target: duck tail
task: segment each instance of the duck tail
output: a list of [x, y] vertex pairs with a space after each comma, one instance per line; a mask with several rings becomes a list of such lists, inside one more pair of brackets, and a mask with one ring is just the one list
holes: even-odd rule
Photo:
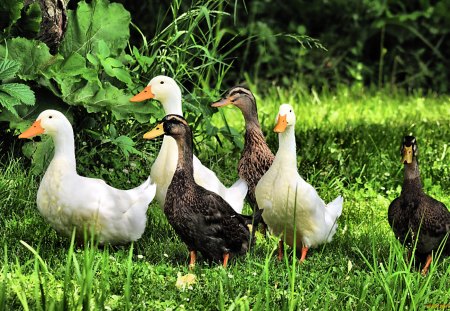
[[129, 190], [128, 191], [138, 196], [143, 203], [143, 204], [146, 203], [146, 205], [150, 204], [155, 196], [156, 192], [156, 184], [152, 183], [151, 177], [149, 176], [146, 181], [137, 187]]
[[341, 196], [339, 196], [336, 198], [331, 202], [327, 204], [326, 210], [328, 215], [332, 218], [333, 222], [341, 215], [343, 206], [343, 197]]
[[247, 194], [248, 190], [248, 186], [245, 180], [241, 179], [240, 179], [234, 183], [231, 187], [226, 190], [225, 196], [224, 198], [230, 205], [236, 213], [241, 214], [244, 206], [244, 200]]
[[343, 196], [339, 196], [331, 202], [327, 204], [325, 211], [326, 211], [325, 216], [325, 221], [328, 226], [329, 230], [327, 240], [327, 242], [331, 242], [332, 239], [335, 233], [338, 226], [337, 221], [342, 212], [343, 204]]

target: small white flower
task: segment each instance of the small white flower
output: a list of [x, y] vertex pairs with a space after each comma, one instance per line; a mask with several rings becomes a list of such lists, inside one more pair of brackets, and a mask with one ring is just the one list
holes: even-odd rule
[[228, 274], [228, 277], [231, 279], [235, 277], [231, 274]]
[[145, 256], [138, 254], [140, 255], [137, 255], [138, 260], [139, 259], [143, 259], [144, 257]]
[[167, 258], [169, 258], [169, 255], [165, 253], [162, 255]]

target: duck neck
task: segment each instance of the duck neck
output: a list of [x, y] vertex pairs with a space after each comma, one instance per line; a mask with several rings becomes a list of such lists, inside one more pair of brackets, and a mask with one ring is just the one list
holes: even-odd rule
[[404, 165], [405, 169], [404, 170], [404, 178], [402, 190], [402, 193], [411, 194], [417, 194], [421, 192], [422, 192], [422, 186], [420, 178], [420, 174], [417, 159], [415, 158], [414, 157], [412, 163]]
[[261, 127], [259, 122], [257, 113], [256, 106], [249, 106], [252, 108], [248, 109], [241, 109], [242, 113], [244, 117], [246, 127], [246, 131], [257, 129], [261, 130], [260, 129]]
[[[178, 150], [178, 160], [175, 175], [180, 175], [184, 177], [182, 178], [194, 181], [193, 172], [193, 162], [192, 139], [192, 134], [190, 128], [184, 137], [180, 136], [175, 138], [177, 144]], [[175, 180], [175, 178], [172, 179]]]
[[295, 131], [294, 126], [288, 126], [284, 132], [280, 133], [279, 134], [279, 148], [277, 154], [283, 154], [286, 160], [286, 157], [290, 160], [296, 165], [296, 148]]
[[173, 114], [179, 115], [181, 116], [183, 115], [182, 108], [182, 104], [181, 93], [174, 92], [162, 101], [163, 108], [166, 114], [166, 115]]
[[64, 130], [59, 131], [57, 135], [51, 135], [54, 142], [55, 150], [54, 156], [52, 162], [64, 163], [69, 169], [76, 170], [75, 147], [74, 141], [74, 137], [72, 127], [69, 127]]

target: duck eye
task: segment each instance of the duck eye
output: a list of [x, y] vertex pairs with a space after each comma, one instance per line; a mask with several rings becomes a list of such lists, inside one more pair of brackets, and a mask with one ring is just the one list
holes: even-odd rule
[[160, 81], [160, 84], [164, 84], [164, 81]]
[[49, 116], [49, 119], [53, 118], [51, 117], [53, 116]]
[[290, 113], [292, 113], [292, 110], [290, 110]]

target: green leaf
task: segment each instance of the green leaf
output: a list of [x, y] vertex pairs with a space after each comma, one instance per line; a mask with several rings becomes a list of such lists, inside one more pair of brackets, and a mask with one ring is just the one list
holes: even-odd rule
[[125, 67], [122, 62], [116, 59], [109, 57], [105, 59], [101, 59], [100, 61], [105, 71], [109, 76], [114, 77], [130, 86], [133, 83], [130, 75], [128, 71], [129, 70], [122, 69]]
[[97, 54], [100, 59], [104, 59], [109, 56], [110, 56], [111, 53], [109, 48], [104, 40], [99, 40], [98, 45], [98, 50]]
[[98, 66], [99, 65], [99, 61], [98, 60], [95, 56], [90, 53], [89, 52], [86, 56], [86, 57], [91, 64], [95, 66]]
[[112, 140], [111, 142], [119, 147], [124, 154], [126, 158], [128, 158], [130, 153], [131, 154], [135, 154], [139, 155], [142, 153], [135, 148], [134, 147], [135, 143], [133, 141], [130, 137], [122, 135]]
[[130, 75], [128, 70], [127, 70], [120, 68], [113, 68], [114, 76], [119, 80], [127, 84], [127, 85], [131, 85], [133, 83]]
[[4, 29], [3, 32], [9, 33], [10, 28], [20, 19], [21, 15], [21, 11], [24, 5], [22, 0], [2, 0], [0, 3], [0, 29]]
[[73, 53], [77, 52], [84, 56], [88, 53], [99, 54], [98, 41], [103, 40], [109, 48], [112, 56], [117, 56], [126, 47], [129, 36], [129, 27], [131, 19], [130, 14], [121, 4], [115, 3], [110, 3], [106, 0], [93, 0], [92, 3], [79, 2], [76, 11], [68, 10], [68, 24], [64, 39], [60, 47], [60, 52], [63, 56], [67, 57]]
[[0, 105], [4, 108], [5, 108], [17, 117], [18, 117], [18, 114], [14, 107], [20, 104], [20, 100], [8, 94], [0, 92]]
[[[30, 40], [23, 38], [14, 38], [10, 40], [7, 40], [6, 44], [8, 51], [8, 58], [21, 64], [21, 68], [18, 72], [19, 77], [24, 80], [36, 80], [42, 72], [47, 71], [54, 62], [60, 61], [60, 58], [51, 55], [48, 46], [41, 42], [36, 40]], [[0, 45], [0, 57], [4, 57], [6, 54], [6, 48], [4, 45]]]
[[85, 73], [87, 69], [86, 66], [86, 61], [84, 57], [77, 53], [74, 53], [68, 58], [64, 61], [61, 64], [57, 73], [57, 75], [67, 75], [72, 76], [81, 75]]
[[0, 91], [2, 91], [17, 99], [24, 104], [29, 105], [34, 105], [35, 101], [35, 97], [34, 93], [30, 88], [30, 87], [24, 84], [16, 83], [6, 83], [8, 84], [4, 84], [0, 85]]
[[20, 64], [17, 62], [12, 60], [4, 59], [3, 60], [0, 64], [0, 80], [3, 80], [8, 79], [14, 77], [14, 76], [20, 68]]
[[31, 170], [33, 174], [38, 175], [42, 173], [46, 168], [48, 163], [52, 158], [54, 146], [51, 138], [47, 136], [43, 136], [41, 142], [31, 142], [24, 144], [22, 150], [25, 156], [32, 159], [32, 166]]
[[42, 14], [40, 6], [37, 2], [33, 2], [35, 3], [30, 4], [26, 10], [25, 15], [20, 21], [20, 25], [21, 25], [24, 31], [32, 32], [37, 34], [38, 33], [40, 29], [40, 25], [42, 21]]

